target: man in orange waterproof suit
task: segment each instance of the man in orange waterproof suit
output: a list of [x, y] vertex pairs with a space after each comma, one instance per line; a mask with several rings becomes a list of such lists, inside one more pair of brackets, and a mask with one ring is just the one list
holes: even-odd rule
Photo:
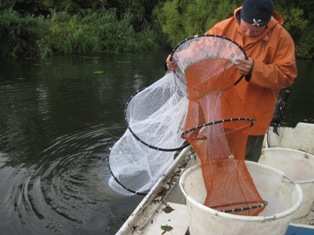
[[[218, 23], [208, 30], [206, 34], [210, 34], [224, 36], [229, 38], [240, 45], [245, 51], [248, 56], [247, 60], [238, 61], [236, 65], [241, 74], [245, 76], [245, 81], [242, 81], [232, 88], [237, 90], [238, 97], [243, 103], [243, 108], [239, 109], [239, 113], [232, 112], [239, 117], [247, 116], [256, 118], [256, 122], [254, 126], [248, 130], [248, 134], [246, 156], [246, 160], [258, 161], [260, 154], [264, 135], [269, 127], [275, 108], [276, 101], [280, 90], [290, 86], [294, 81], [297, 75], [296, 61], [295, 56], [295, 46], [293, 40], [287, 31], [283, 28], [283, 18], [273, 11], [273, 2], [270, 0], [244, 0], [242, 7], [235, 10], [233, 16]], [[177, 66], [168, 58], [166, 62], [168, 69], [172, 70]]]

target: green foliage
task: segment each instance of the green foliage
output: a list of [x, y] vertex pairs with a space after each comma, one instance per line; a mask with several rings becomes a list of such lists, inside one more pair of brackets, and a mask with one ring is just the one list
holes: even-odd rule
[[167, 36], [172, 46], [186, 37], [196, 34], [203, 34], [206, 30], [212, 26], [217, 22], [231, 15], [236, 5], [236, 1], [228, 0], [168, 0], [158, 6], [155, 13], [162, 30]]
[[132, 24], [136, 31], [143, 30], [147, 24], [151, 19], [152, 12], [155, 6], [161, 0], [1, 0], [7, 2], [8, 2], [7, 6], [11, 6], [17, 11], [22, 14], [27, 13], [35, 15], [43, 15], [47, 16], [51, 10], [58, 12], [66, 12], [71, 15], [80, 14], [86, 10], [112, 10], [114, 9], [119, 19], [123, 18], [125, 15], [129, 15]]
[[127, 14], [119, 20], [116, 16], [115, 11], [111, 10], [85, 11], [80, 14], [71, 15], [66, 12], [52, 12], [50, 17], [46, 18], [42, 17], [23, 16], [12, 10], [4, 10], [0, 12], [0, 45], [2, 49], [2, 56], [10, 55], [14, 57], [33, 58], [41, 57], [43, 58], [55, 54], [86, 54], [106, 52], [118, 53], [121, 52], [128, 52], [140, 50], [146, 50], [156, 46], [156, 35], [152, 30], [146, 29], [136, 33], [131, 24], [131, 17]]
[[115, 53], [150, 49], [156, 45], [157, 32], [152, 31], [149, 21], [151, 21], [151, 13], [156, 4], [159, 0], [64, 0], [2, 0], [0, 3], [0, 43], [2, 56], [10, 55], [15, 57], [36, 58], [39, 56], [44, 57], [55, 54], [82, 54], [97, 53], [107, 51]]
[[18, 58], [22, 57], [27, 58], [33, 58], [39, 56], [39, 50], [37, 42], [40, 38], [46, 31], [46, 21], [41, 17], [35, 18], [30, 16], [22, 17], [13, 10], [0, 10], [0, 36], [1, 56], [12, 56]]
[[6, 9], [10, 8], [15, 5], [16, 0], [1, 0], [0, 3], [0, 9]]
[[96, 53], [105, 51], [114, 53], [121, 52], [133, 51], [142, 49], [146, 49], [153, 46], [155, 41], [154, 36], [149, 30], [144, 31], [140, 33], [135, 32], [130, 22], [130, 17], [127, 15], [118, 21], [114, 11], [104, 10], [102, 11], [87, 12], [83, 15], [69, 15], [65, 13], [56, 13], [52, 15], [50, 22], [50, 26], [48, 34], [41, 40], [40, 44], [42, 49], [46, 48], [50, 48], [52, 52], [67, 54], [77, 53], [81, 54]]
[[[173, 46], [186, 37], [195, 34], [201, 34], [211, 27], [217, 22], [231, 15], [236, 6], [240, 6], [242, 2], [241, 0], [166, 0], [158, 5], [155, 11], [156, 19], [160, 26], [161, 30], [166, 36], [169, 43]], [[299, 0], [295, 1], [277, 0], [275, 3], [275, 10], [280, 12], [285, 20], [285, 26], [296, 42], [298, 56], [306, 58], [314, 58], [314, 26], [314, 1], [309, 1]]]
[[308, 23], [308, 21], [304, 18], [304, 14], [303, 9], [302, 9], [298, 6], [290, 5], [288, 8], [284, 1], [278, 1], [276, 5], [275, 6], [276, 11], [280, 13], [280, 14], [284, 19], [284, 25], [287, 30], [293, 35], [296, 40], [301, 36]]
[[[231, 15], [236, 7], [241, 5], [243, 0], [0, 0], [0, 37], [1, 55], [9, 54], [16, 57], [35, 57], [39, 54], [43, 57], [57, 53], [67, 54], [72, 53], [94, 53], [106, 51], [117, 52], [135, 51], [150, 48], [156, 45], [157, 39], [163, 43], [173, 46], [186, 37], [196, 34], [202, 34], [217, 22]], [[283, 0], [274, 0], [276, 9], [282, 14], [285, 20], [285, 26], [296, 42], [298, 56], [314, 59], [314, 8], [314, 1], [297, 0], [293, 1]]]
[[289, 4], [285, 1], [281, 0], [282, 1], [277, 1], [275, 6], [277, 11], [282, 15], [285, 21], [284, 25], [286, 29], [290, 32], [296, 43], [297, 56], [304, 58], [314, 58], [314, 29], [313, 27], [314, 19], [313, 15], [308, 11], [314, 10], [314, 2], [308, 1], [302, 1], [298, 2], [298, 1]]
[[306, 27], [302, 36], [298, 41], [297, 46], [297, 52], [298, 56], [304, 58], [308, 58], [313, 59], [314, 57], [314, 25], [312, 22], [312, 25], [309, 25]]

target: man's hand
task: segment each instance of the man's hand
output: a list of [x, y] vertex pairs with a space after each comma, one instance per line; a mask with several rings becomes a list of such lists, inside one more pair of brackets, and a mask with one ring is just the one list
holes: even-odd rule
[[174, 62], [170, 60], [170, 55], [169, 55], [166, 60], [166, 65], [168, 70], [173, 71], [175, 71], [177, 67], [177, 64]]
[[248, 58], [248, 60], [237, 60], [236, 63], [236, 67], [239, 69], [240, 73], [240, 74], [245, 76], [250, 74], [253, 68], [254, 62], [252, 58]]

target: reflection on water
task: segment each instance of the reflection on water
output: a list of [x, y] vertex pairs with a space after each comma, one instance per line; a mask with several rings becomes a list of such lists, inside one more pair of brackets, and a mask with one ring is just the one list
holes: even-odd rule
[[0, 234], [12, 235], [69, 234], [113, 234], [141, 199], [140, 197], [122, 197], [113, 192], [106, 184], [109, 175], [107, 160], [109, 149], [125, 129], [124, 118], [124, 105], [130, 95], [140, 88], [159, 78], [163, 73], [161, 54], [156, 55], [146, 55], [121, 57], [104, 57], [56, 58], [40, 65], [18, 64], [3, 62], [0, 77], [0, 222]]
[[[10, 235], [73, 234], [95, 235], [100, 234], [113, 234], [134, 208], [141, 198], [137, 197], [123, 197], [113, 193], [106, 184], [109, 175], [107, 163], [108, 152], [113, 142], [124, 132], [124, 105], [130, 95], [164, 74], [162, 64], [165, 56], [160, 54], [114, 56], [68, 58], [56, 58], [41, 64], [16, 64], [3, 61], [1, 65], [0, 84], [0, 224], [0, 234]], [[292, 125], [298, 121], [307, 120], [313, 121], [314, 93], [314, 81], [312, 77], [314, 70], [313, 62], [302, 61], [299, 65], [300, 75], [294, 87], [289, 102], [286, 124]]]

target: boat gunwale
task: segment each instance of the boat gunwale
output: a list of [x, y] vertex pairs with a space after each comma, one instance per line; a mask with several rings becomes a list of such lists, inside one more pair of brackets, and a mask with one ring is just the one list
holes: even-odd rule
[[[169, 194], [171, 190], [175, 185], [186, 166], [189, 161], [188, 157], [192, 154], [190, 145], [180, 152], [173, 162], [166, 171], [157, 181], [148, 193], [143, 199], [120, 228], [116, 235], [122, 235], [137, 234], [149, 221], [157, 211], [157, 210], [163, 202], [163, 199]], [[147, 212], [151, 215], [143, 220], [145, 221], [140, 221], [140, 217], [146, 212]], [[177, 180], [172, 178], [177, 177]]]

